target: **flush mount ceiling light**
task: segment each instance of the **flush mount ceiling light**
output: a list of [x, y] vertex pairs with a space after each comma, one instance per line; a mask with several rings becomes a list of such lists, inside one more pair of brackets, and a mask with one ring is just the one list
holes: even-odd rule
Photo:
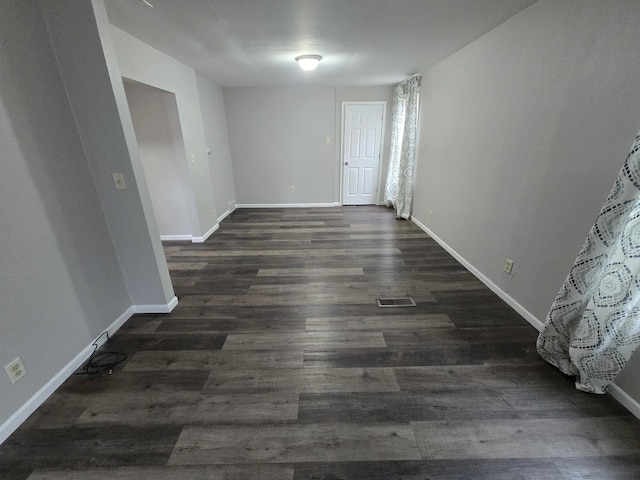
[[302, 70], [308, 71], [315, 70], [319, 63], [322, 58], [322, 56], [314, 54], [308, 54], [306, 55], [301, 55], [295, 58], [295, 59]]

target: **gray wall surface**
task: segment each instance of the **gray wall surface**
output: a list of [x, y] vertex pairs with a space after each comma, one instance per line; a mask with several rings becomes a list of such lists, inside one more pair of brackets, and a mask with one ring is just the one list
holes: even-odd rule
[[124, 86], [136, 136], [137, 143], [160, 236], [190, 236], [195, 214], [187, 165], [184, 156], [184, 146], [175, 99], [175, 95], [149, 86], [125, 82]]
[[230, 209], [230, 203], [235, 205], [236, 196], [233, 171], [223, 93], [221, 88], [200, 75], [196, 74], [196, 78], [201, 107], [203, 123], [207, 145], [211, 150], [209, 158], [215, 201], [218, 211], [218, 218]]
[[195, 225], [191, 226], [193, 237], [201, 237], [217, 225], [216, 207], [214, 198], [209, 161], [206, 150], [206, 142], [195, 71], [180, 62], [140, 41], [116, 27], [110, 26], [111, 34], [118, 64], [122, 77], [175, 94], [185, 148], [184, 157], [189, 170], [193, 204], [196, 212]]
[[[633, 0], [564, 0], [541, 0], [484, 36], [424, 73], [422, 92], [422, 113], [414, 217], [534, 316], [543, 321], [621, 167], [640, 124], [640, 31], [636, 22], [640, 15], [640, 2]], [[638, 370], [639, 360], [634, 359], [618, 382], [621, 387], [640, 401], [640, 377], [627, 372]], [[511, 277], [502, 271], [507, 256], [516, 262]]]
[[0, 164], [0, 304], [0, 367], [19, 356], [23, 358], [29, 374], [13, 386], [3, 371], [0, 377], [0, 421], [1, 425], [99, 334], [129, 307], [131, 303], [90, 169], [73, 116], [38, 2], [1, 1], [0, 6], [0, 140], [4, 159]]
[[[335, 89], [331, 87], [266, 87], [260, 88], [243, 87], [239, 88], [223, 88], [237, 198], [237, 204], [278, 204], [329, 203], [338, 201], [334, 183], [337, 167], [335, 144]], [[325, 137], [330, 137], [331, 144], [325, 143]], [[290, 186], [295, 186], [295, 193], [290, 192]]]
[[[263, 87], [223, 88], [224, 94], [238, 204], [273, 204], [336, 203], [340, 201], [342, 102], [387, 101], [385, 133], [381, 166], [381, 199], [388, 159], [393, 87], [388, 86], [374, 87]], [[296, 193], [290, 193], [289, 186], [295, 186]], [[326, 144], [326, 137], [330, 137], [330, 143]]]
[[[103, 4], [100, 0], [78, 3], [73, 0], [59, 0], [40, 3], [58, 65], [85, 153], [91, 169], [100, 201], [131, 301], [136, 306], [164, 310], [175, 298], [140, 161], [120, 73], [116, 63]], [[122, 173], [127, 186], [126, 190], [115, 190], [111, 173]]]

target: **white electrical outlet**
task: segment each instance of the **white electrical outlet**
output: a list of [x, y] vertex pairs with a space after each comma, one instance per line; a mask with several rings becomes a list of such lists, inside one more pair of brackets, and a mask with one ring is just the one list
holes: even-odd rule
[[5, 366], [4, 368], [6, 372], [9, 377], [12, 384], [14, 384], [27, 374], [27, 371], [23, 362], [21, 358], [17, 356], [17, 358]]
[[122, 190], [126, 189], [126, 185], [124, 179], [124, 177], [122, 173], [112, 173], [113, 180], [115, 188], [121, 190]]
[[294, 186], [290, 186], [290, 193], [295, 193], [295, 188]]
[[512, 272], [513, 267], [514, 263], [512, 260], [507, 258], [505, 262], [504, 269], [504, 270], [507, 274], [511, 274]]

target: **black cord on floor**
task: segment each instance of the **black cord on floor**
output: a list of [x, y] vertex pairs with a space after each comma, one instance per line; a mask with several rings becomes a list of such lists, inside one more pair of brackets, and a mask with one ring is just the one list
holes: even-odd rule
[[105, 334], [107, 337], [105, 344], [110, 341], [110, 337], [107, 331], [104, 331], [93, 343], [94, 349], [83, 369], [75, 374], [78, 375], [95, 375], [107, 371], [111, 374], [114, 368], [128, 358], [127, 355], [119, 352], [96, 352], [99, 347], [98, 342]]

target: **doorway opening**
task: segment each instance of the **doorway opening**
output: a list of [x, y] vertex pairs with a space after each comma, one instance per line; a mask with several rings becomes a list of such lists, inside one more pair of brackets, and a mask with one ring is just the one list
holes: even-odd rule
[[193, 196], [185, 153], [185, 148], [176, 101], [175, 94], [147, 85], [125, 80], [124, 87], [136, 137], [141, 161], [157, 225], [161, 240], [191, 240], [194, 221], [193, 208]]

